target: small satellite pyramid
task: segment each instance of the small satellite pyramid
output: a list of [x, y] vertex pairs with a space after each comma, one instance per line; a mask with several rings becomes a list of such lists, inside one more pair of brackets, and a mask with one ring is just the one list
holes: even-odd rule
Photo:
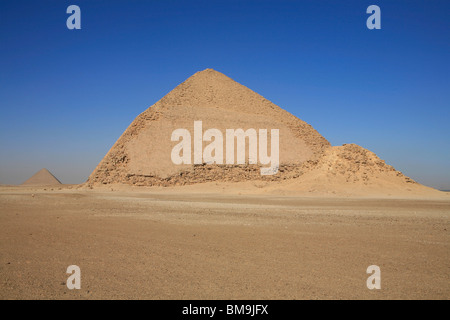
[[48, 169], [43, 168], [23, 183], [22, 185], [57, 185], [62, 183], [51, 173], [47, 170]]

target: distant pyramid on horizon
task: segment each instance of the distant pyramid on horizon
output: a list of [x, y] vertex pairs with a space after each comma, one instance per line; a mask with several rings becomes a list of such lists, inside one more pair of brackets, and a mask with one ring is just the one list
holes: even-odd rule
[[23, 183], [21, 184], [24, 185], [57, 185], [62, 183], [51, 173], [47, 170], [48, 169], [43, 168]]
[[[133, 185], [181, 185], [215, 180], [238, 181], [256, 179], [262, 179], [259, 170], [262, 165], [211, 165], [205, 166], [181, 164], [176, 166], [171, 159], [171, 152], [176, 142], [171, 142], [171, 135], [174, 130], [184, 128], [194, 133], [194, 121], [202, 121], [203, 131], [214, 127], [224, 133], [228, 129], [268, 129], [279, 129], [279, 148], [280, 174], [275, 175], [270, 179], [281, 179], [286, 173], [293, 172], [293, 168], [330, 147], [330, 143], [311, 126], [258, 94], [221, 73], [209, 68], [194, 74], [137, 117], [116, 142], [86, 181], [91, 185], [99, 184], [123, 183]], [[204, 141], [203, 148], [209, 143]], [[248, 151], [245, 158], [248, 160]]]

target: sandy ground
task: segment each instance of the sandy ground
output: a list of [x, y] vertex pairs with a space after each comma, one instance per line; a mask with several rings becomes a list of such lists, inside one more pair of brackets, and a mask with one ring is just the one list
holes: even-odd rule
[[[136, 191], [87, 190], [60, 188], [33, 189], [1, 186], [0, 194], [0, 299], [305, 299], [450, 299], [450, 199], [381, 199], [314, 197], [187, 192], [177, 188], [164, 193], [161, 189]], [[368, 290], [366, 268], [374, 264], [381, 267], [381, 290]], [[81, 269], [81, 290], [68, 290], [66, 267], [77, 264]]]

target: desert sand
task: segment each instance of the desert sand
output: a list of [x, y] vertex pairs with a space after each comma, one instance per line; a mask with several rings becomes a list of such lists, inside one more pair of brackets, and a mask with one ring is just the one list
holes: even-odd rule
[[[0, 187], [0, 265], [1, 299], [294, 299], [450, 299], [450, 264], [450, 198], [445, 192], [441, 198], [358, 197], [326, 196], [294, 196], [259, 193], [264, 188], [238, 184], [211, 184], [163, 188], [134, 188], [119, 186], [92, 189], [75, 186], [45, 187]], [[381, 290], [369, 290], [366, 286], [366, 267], [374, 264], [381, 267]], [[65, 284], [67, 279], [66, 268], [74, 264], [81, 268], [81, 290], [68, 290]]]
[[[354, 144], [333, 146], [311, 126], [254, 92], [217, 71], [206, 69], [190, 77], [134, 120], [82, 185], [61, 185], [48, 171], [30, 179], [34, 185], [0, 186], [0, 267], [2, 299], [354, 299], [450, 299], [450, 194], [421, 185], [388, 164], [371, 151]], [[262, 176], [257, 164], [174, 164], [170, 157], [174, 143], [170, 140], [171, 132], [179, 128], [191, 128], [196, 120], [202, 120], [205, 128], [279, 129], [280, 139], [280, 164], [277, 175]], [[381, 290], [369, 290], [366, 285], [367, 269], [371, 264], [381, 267]], [[81, 268], [81, 290], [68, 290], [66, 268], [74, 264]]]

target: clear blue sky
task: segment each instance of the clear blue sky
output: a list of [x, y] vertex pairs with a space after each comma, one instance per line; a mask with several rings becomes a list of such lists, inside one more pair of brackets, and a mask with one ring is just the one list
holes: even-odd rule
[[[376, 153], [388, 163], [420, 182], [434, 187], [450, 189], [450, 66], [450, 1], [379, 0], [335, 1], [312, 0], [308, 1], [213, 1], [153, 1], [43, 0], [35, 1], [3, 0], [0, 6], [0, 184], [19, 184], [45, 166], [64, 183], [79, 183], [84, 181], [113, 144], [135, 117], [196, 71], [212, 67], [243, 84], [312, 125], [334, 145], [356, 143]], [[81, 7], [81, 30], [67, 30], [66, 25], [66, 8], [73, 3]], [[373, 3], [381, 7], [381, 30], [367, 30], [366, 25], [366, 8]]]

